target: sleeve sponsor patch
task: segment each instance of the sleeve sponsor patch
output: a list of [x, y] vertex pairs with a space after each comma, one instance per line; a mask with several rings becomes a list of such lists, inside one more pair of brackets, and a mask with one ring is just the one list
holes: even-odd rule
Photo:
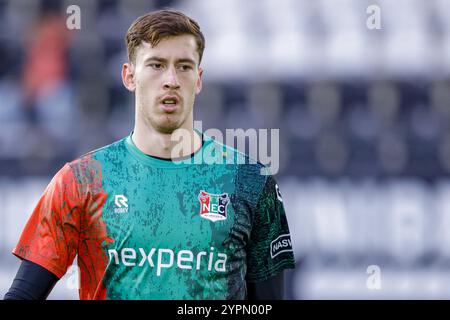
[[276, 257], [278, 255], [284, 252], [291, 252], [293, 251], [290, 236], [289, 234], [284, 234], [282, 235], [281, 235], [271, 242], [270, 249], [271, 257], [272, 259]]

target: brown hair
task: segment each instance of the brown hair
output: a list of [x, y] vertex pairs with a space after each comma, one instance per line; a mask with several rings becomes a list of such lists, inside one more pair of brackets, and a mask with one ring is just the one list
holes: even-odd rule
[[197, 44], [197, 50], [199, 54], [199, 64], [200, 64], [205, 46], [205, 40], [203, 35], [197, 22], [179, 11], [165, 9], [151, 12], [139, 17], [132, 23], [127, 32], [125, 39], [129, 61], [131, 62], [135, 60], [136, 48], [144, 41], [150, 43], [152, 47], [156, 46], [160, 41], [161, 39], [172, 36], [184, 35], [186, 34], [194, 36]]

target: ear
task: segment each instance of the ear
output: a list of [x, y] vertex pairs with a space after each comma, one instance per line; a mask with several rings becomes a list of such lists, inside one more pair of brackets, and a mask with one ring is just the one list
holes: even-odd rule
[[124, 63], [122, 66], [122, 80], [124, 85], [129, 91], [134, 92], [136, 88], [135, 80], [134, 75], [134, 67], [132, 63]]
[[202, 81], [203, 69], [199, 67], [198, 70], [198, 77], [196, 85], [196, 94], [199, 94], [202, 88]]

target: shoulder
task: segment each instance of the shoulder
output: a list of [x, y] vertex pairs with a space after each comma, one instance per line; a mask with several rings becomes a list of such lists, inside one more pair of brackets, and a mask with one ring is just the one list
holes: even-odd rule
[[76, 159], [70, 162], [74, 164], [81, 163], [88, 161], [91, 159], [95, 159], [113, 154], [117, 154], [117, 152], [118, 152], [125, 149], [125, 142], [126, 138], [122, 138], [122, 139], [116, 141], [109, 144], [96, 149], [90, 151], [82, 155]]
[[73, 160], [65, 164], [58, 174], [68, 179], [73, 179], [76, 184], [80, 186], [84, 186], [89, 185], [91, 188], [96, 186], [100, 189], [102, 181], [102, 163], [105, 159], [112, 158], [120, 152], [120, 150], [124, 148], [124, 138], [102, 147], [88, 152]]
[[249, 155], [238, 150], [238, 149], [222, 143], [206, 135], [204, 140], [211, 143], [207, 147], [217, 150], [222, 153], [222, 158], [225, 164], [234, 166], [236, 172], [235, 177], [236, 194], [242, 199], [251, 203], [252, 207], [255, 207], [267, 183], [274, 179], [270, 174], [269, 168]]
[[67, 163], [72, 169], [77, 169], [88, 166], [91, 166], [100, 161], [101, 158], [106, 158], [118, 153], [125, 148], [125, 138], [124, 138], [110, 144], [90, 151]]

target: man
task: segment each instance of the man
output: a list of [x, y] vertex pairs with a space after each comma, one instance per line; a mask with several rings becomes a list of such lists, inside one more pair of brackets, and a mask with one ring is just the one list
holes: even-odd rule
[[[112, 144], [91, 152], [65, 165], [52, 179], [31, 216], [13, 253], [23, 261], [6, 299], [45, 299], [58, 279], [62, 277], [77, 255], [80, 272], [80, 299], [283, 299], [283, 269], [294, 268], [294, 259], [287, 222], [280, 193], [273, 177], [261, 174], [262, 164], [251, 162], [247, 156], [228, 146], [223, 145], [193, 128], [193, 108], [195, 97], [202, 89], [202, 70], [199, 66], [204, 48], [204, 38], [197, 23], [180, 12], [164, 9], [140, 17], [129, 28], [126, 37], [129, 61], [122, 66], [123, 83], [128, 90], [135, 93], [135, 127], [129, 136]], [[182, 139], [174, 140], [175, 133]]]

